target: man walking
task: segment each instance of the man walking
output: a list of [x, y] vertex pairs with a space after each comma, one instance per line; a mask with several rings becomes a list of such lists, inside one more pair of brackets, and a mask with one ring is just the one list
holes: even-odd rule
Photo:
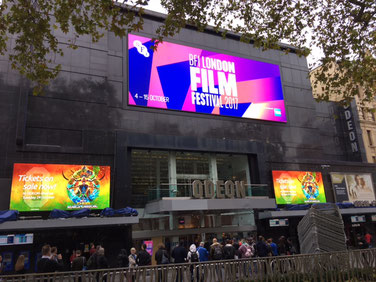
[[138, 254], [137, 259], [137, 265], [140, 266], [144, 266], [151, 265], [151, 258], [150, 254], [146, 251], [146, 244], [142, 244], [141, 247], [141, 249]]

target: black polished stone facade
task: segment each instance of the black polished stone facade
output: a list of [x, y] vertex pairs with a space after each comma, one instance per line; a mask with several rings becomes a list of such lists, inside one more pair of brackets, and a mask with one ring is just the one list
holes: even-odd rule
[[[286, 54], [273, 50], [264, 52], [240, 41], [235, 37], [225, 40], [211, 32], [200, 33], [188, 27], [175, 37], [167, 40], [176, 43], [280, 65], [287, 116], [287, 124], [273, 122], [144, 108], [128, 106], [127, 39], [115, 37], [112, 33], [108, 33], [97, 43], [93, 44], [88, 36], [77, 39], [78, 50], [67, 49], [67, 41], [73, 35], [56, 32], [65, 53], [64, 57], [56, 57], [55, 62], [63, 65], [58, 78], [48, 88], [43, 95], [33, 96], [28, 82], [11, 69], [6, 56], [0, 57], [0, 186], [3, 195], [0, 199], [0, 209], [8, 209], [13, 162], [111, 165], [111, 203], [114, 208], [123, 207], [131, 202], [130, 163], [130, 149], [135, 148], [164, 149], [248, 154], [253, 182], [272, 184], [271, 169], [323, 171], [327, 200], [334, 200], [328, 172], [332, 171], [371, 172], [376, 181], [375, 166], [352, 161], [346, 153], [346, 137], [336, 124], [333, 104], [315, 102], [312, 96], [306, 59], [292, 53]], [[140, 35], [152, 37], [161, 19], [154, 16], [145, 21], [144, 30]]]

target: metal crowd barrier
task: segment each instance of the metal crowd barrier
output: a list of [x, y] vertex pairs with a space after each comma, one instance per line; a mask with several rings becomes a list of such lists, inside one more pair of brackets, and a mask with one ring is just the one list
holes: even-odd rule
[[177, 281], [181, 282], [204, 281], [216, 282], [239, 281], [376, 281], [376, 249], [366, 249], [340, 252], [260, 258], [214, 261], [199, 263], [174, 264], [129, 268], [106, 269], [75, 272], [60, 272], [40, 274], [10, 275], [0, 277], [0, 281], [70, 281], [75, 282], [104, 281], [109, 282], [113, 281], [158, 282]]

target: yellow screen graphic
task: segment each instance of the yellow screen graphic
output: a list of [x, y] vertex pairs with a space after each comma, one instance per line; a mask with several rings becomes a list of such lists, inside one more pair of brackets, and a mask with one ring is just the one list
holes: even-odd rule
[[109, 207], [110, 193], [110, 166], [76, 165], [40, 164], [26, 164], [16, 163], [14, 166], [11, 192], [10, 209], [22, 211], [49, 211], [54, 209], [71, 210], [84, 208], [97, 209], [101, 209]]
[[277, 204], [297, 204], [320, 203], [325, 203], [326, 201], [325, 193], [322, 178], [321, 172], [297, 171], [272, 171], [275, 196]]

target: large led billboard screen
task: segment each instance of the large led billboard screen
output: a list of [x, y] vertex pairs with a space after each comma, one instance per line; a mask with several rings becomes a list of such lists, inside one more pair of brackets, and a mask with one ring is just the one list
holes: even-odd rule
[[322, 176], [320, 172], [301, 171], [272, 171], [275, 196], [277, 204], [298, 204], [321, 203], [325, 203], [326, 201], [325, 193], [323, 183]]
[[154, 44], [151, 38], [143, 37], [129, 34], [128, 38], [129, 58], [129, 105], [218, 115], [256, 119], [279, 122], [286, 122], [286, 117], [280, 71], [278, 65], [218, 53], [168, 42], [163, 42], [158, 45], [156, 50], [150, 49]]
[[54, 209], [71, 210], [84, 208], [97, 209], [101, 209], [109, 207], [110, 193], [110, 166], [75, 165], [41, 164], [33, 164], [15, 163], [13, 173], [11, 192], [10, 209], [21, 211], [49, 211]]

